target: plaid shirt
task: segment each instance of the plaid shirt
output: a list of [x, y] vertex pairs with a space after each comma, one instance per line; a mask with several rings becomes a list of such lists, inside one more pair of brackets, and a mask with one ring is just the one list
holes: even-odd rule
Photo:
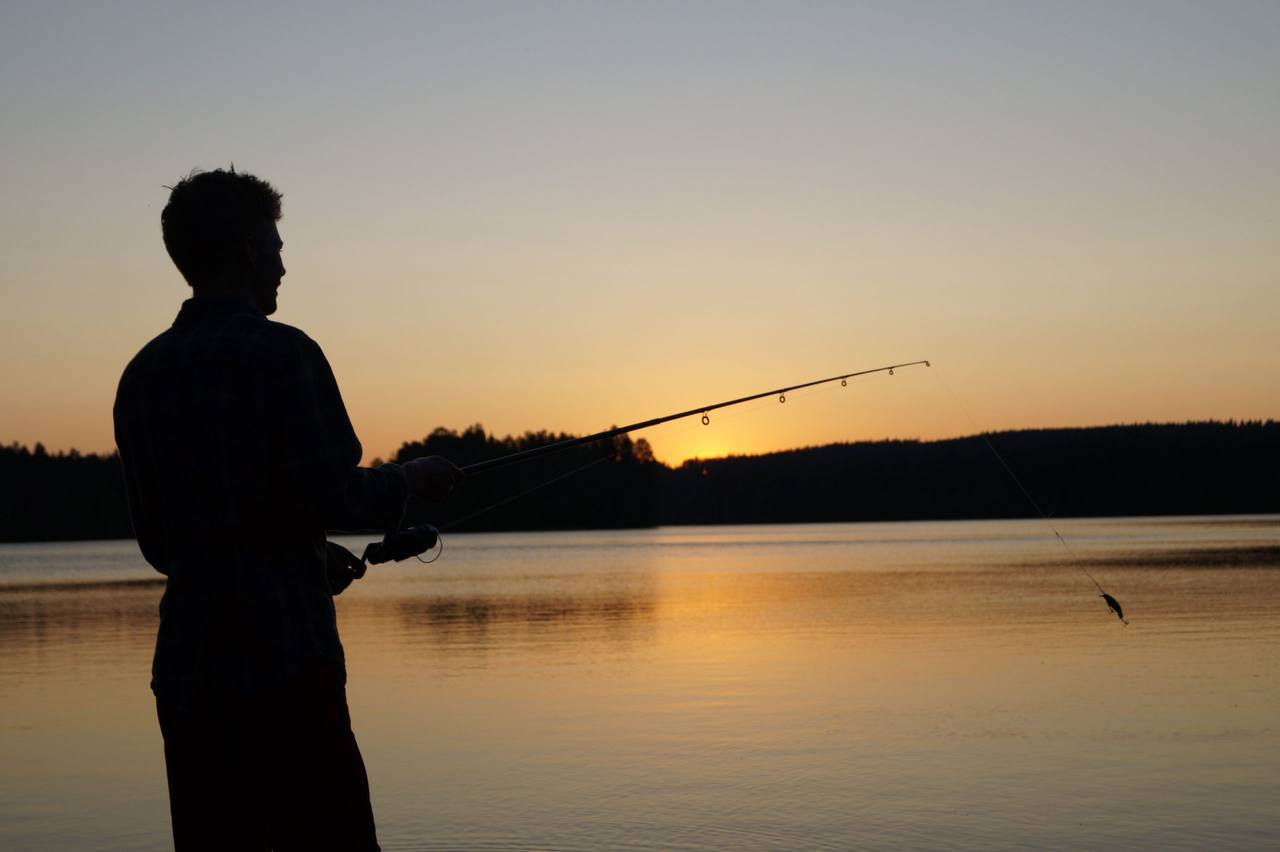
[[254, 695], [284, 683], [312, 664], [344, 666], [326, 570], [325, 530], [393, 527], [400, 521], [407, 493], [403, 471], [392, 463], [373, 469], [357, 467], [362, 452], [328, 363], [317, 344], [298, 329], [271, 321], [249, 303], [221, 296], [186, 300], [172, 327], [147, 344], [123, 371], [114, 408], [115, 434], [125, 475], [133, 524], [144, 558], [168, 579], [161, 603], [152, 685], [155, 694], [189, 704], [208, 694]]

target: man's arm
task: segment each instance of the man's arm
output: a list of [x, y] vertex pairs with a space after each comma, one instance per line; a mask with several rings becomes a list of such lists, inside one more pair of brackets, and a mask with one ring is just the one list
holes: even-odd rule
[[132, 402], [134, 391], [131, 379], [132, 361], [121, 378], [113, 408], [113, 428], [131, 523], [141, 552], [147, 562], [161, 574], [168, 576], [169, 570], [168, 555], [164, 539], [164, 530], [153, 523], [151, 514], [147, 510], [155, 507], [144, 507], [138, 480], [137, 462], [148, 454], [138, 449], [140, 434], [133, 412], [136, 407]]
[[390, 463], [374, 468], [358, 467], [363, 450], [354, 432], [331, 369], [317, 343], [298, 332], [296, 369], [290, 372], [290, 387], [285, 389], [283, 404], [269, 407], [282, 412], [281, 422], [277, 424], [278, 459], [296, 504], [308, 519], [328, 530], [388, 529], [397, 525], [402, 517], [410, 486], [400, 465]]
[[287, 426], [280, 435], [280, 456], [292, 490], [304, 512], [327, 530], [389, 529], [398, 526], [409, 494], [416, 494], [430, 500], [442, 500], [462, 475], [455, 465], [439, 457], [418, 458], [402, 466], [391, 462], [375, 468], [357, 467], [363, 451], [354, 432], [331, 369], [317, 343], [298, 332], [299, 361], [297, 379], [287, 395], [283, 421]]
[[120, 450], [122, 471], [126, 487], [127, 500], [131, 521], [140, 550], [146, 561], [161, 574], [168, 575], [168, 562], [161, 535], [153, 529], [148, 521], [148, 515], [143, 510], [136, 477], [130, 467], [124, 464], [123, 450]]

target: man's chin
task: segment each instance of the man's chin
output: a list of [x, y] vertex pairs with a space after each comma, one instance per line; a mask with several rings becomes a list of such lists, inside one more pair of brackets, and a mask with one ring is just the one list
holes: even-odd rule
[[276, 293], [272, 292], [259, 297], [259, 306], [264, 315], [270, 315], [276, 312], [278, 306]]

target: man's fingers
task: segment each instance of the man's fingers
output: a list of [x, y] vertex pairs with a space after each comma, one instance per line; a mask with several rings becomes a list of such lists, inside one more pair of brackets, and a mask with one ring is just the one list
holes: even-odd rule
[[358, 569], [363, 563], [355, 554], [343, 547], [333, 542], [327, 542], [326, 553], [327, 561], [332, 562], [336, 561], [340, 564], [353, 570]]
[[347, 549], [333, 542], [326, 541], [326, 569], [331, 593], [337, 595], [349, 587], [353, 580], [362, 577], [364, 573], [363, 562]]

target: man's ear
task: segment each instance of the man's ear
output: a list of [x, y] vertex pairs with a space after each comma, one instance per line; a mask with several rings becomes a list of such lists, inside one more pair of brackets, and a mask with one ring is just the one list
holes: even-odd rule
[[254, 237], [250, 236], [243, 239], [238, 245], [233, 259], [236, 268], [251, 270], [258, 266], [258, 245]]

